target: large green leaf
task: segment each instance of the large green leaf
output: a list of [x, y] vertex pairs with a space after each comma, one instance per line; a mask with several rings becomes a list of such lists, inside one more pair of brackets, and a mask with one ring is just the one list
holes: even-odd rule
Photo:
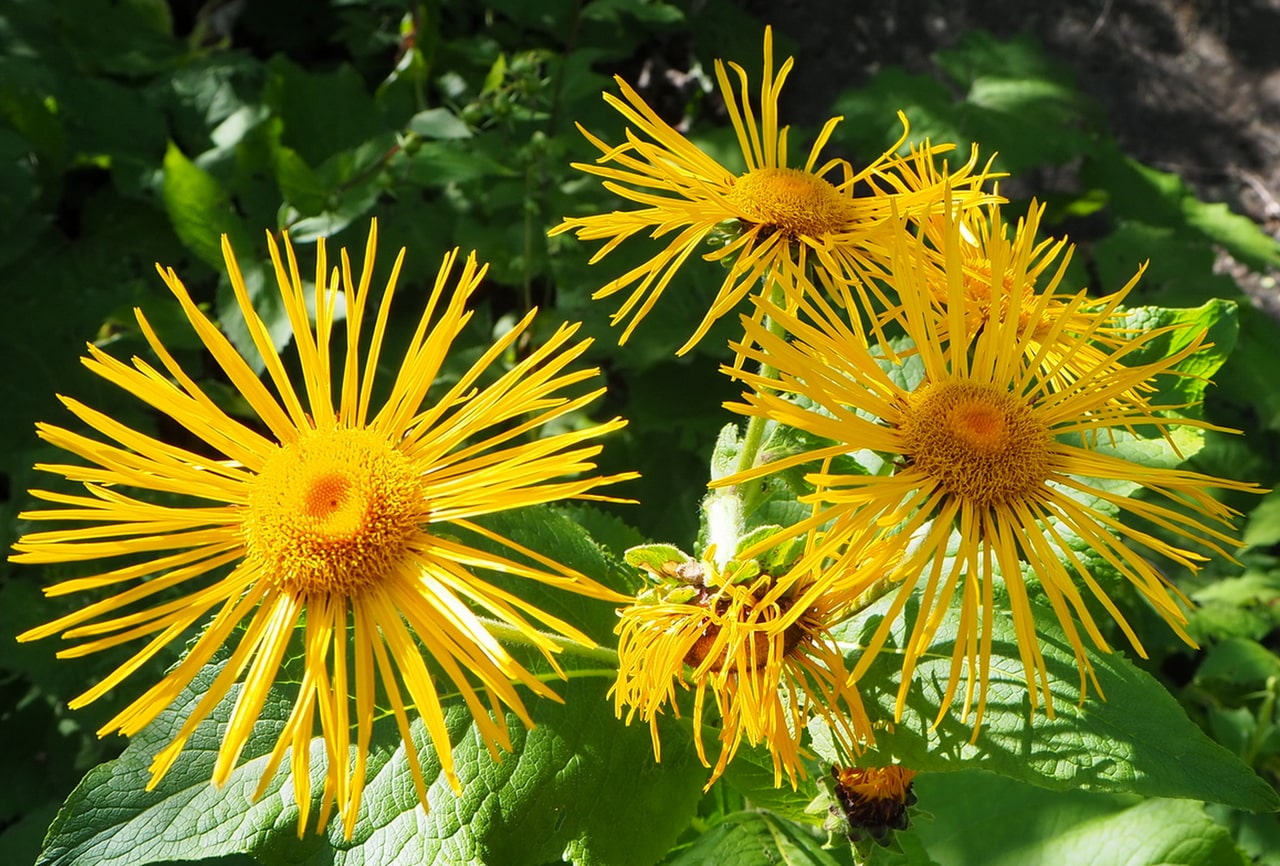
[[1213, 299], [1194, 309], [1172, 309], [1160, 307], [1140, 307], [1128, 311], [1123, 320], [1124, 326], [1146, 331], [1166, 327], [1178, 328], [1155, 340], [1125, 360], [1131, 365], [1155, 362], [1185, 349], [1193, 339], [1204, 336], [1204, 345], [1177, 365], [1176, 370], [1185, 375], [1160, 377], [1156, 382], [1160, 390], [1150, 397], [1152, 404], [1158, 406], [1168, 405], [1195, 404], [1201, 401], [1213, 375], [1218, 371], [1234, 349], [1239, 330], [1236, 315], [1237, 304], [1232, 301]]
[[835, 866], [838, 862], [830, 853], [822, 848], [822, 839], [815, 837], [813, 830], [765, 812], [745, 812], [730, 815], [698, 837], [694, 843], [664, 862], [665, 866], [774, 866], [779, 863], [788, 866]]
[[[540, 864], [561, 859], [578, 864], [647, 864], [661, 856], [690, 818], [705, 774], [676, 726], [664, 733], [663, 763], [654, 763], [647, 729], [626, 726], [613, 717], [602, 679], [577, 679], [559, 688], [565, 704], [542, 700], [529, 705], [538, 727], [528, 732], [509, 715], [514, 751], [495, 762], [472, 730], [470, 715], [458, 702], [448, 707], [447, 720], [464, 789], [456, 796], [441, 775], [435, 751], [429, 744], [420, 753], [432, 810], [425, 814], [416, 801], [403, 748], [391, 718], [377, 722], [362, 815], [349, 842], [334, 823], [326, 836], [296, 836], [297, 811], [286, 775], [275, 777], [261, 800], [250, 801], [269, 751], [290, 709], [283, 689], [273, 689], [238, 769], [220, 790], [209, 782], [220, 732], [228, 718], [238, 687], [196, 731], [187, 750], [154, 791], [145, 791], [151, 756], [165, 744], [221, 667], [216, 663], [205, 668], [178, 701], [133, 740], [120, 758], [93, 769], [69, 798], [52, 827], [39, 863], [51, 866], [142, 866], [163, 861], [248, 853], [269, 866], [324, 864], [394, 866], [435, 862], [465, 863]], [[323, 743], [312, 740], [313, 786], [322, 783]], [[427, 741], [422, 724], [414, 722], [415, 735]]]
[[230, 195], [215, 178], [186, 157], [175, 144], [170, 143], [164, 157], [164, 176], [161, 188], [163, 201], [176, 233], [186, 247], [204, 262], [219, 271], [224, 266], [219, 239], [223, 233], [230, 235], [233, 245], [243, 251], [248, 249], [247, 234], [233, 210]]
[[913, 821], [913, 831], [920, 838], [931, 859], [942, 866], [1021, 866], [1028, 863], [1050, 863], [1062, 866], [1139, 866], [1143, 864], [1181, 864], [1185, 866], [1242, 866], [1246, 861], [1233, 845], [1228, 829], [1211, 820], [1201, 804], [1191, 801], [1149, 800], [1074, 791], [1053, 793], [977, 771], [943, 775], [922, 775], [914, 782], [920, 811], [930, 817]]
[[[1214, 801], [1254, 812], [1280, 809], [1277, 792], [1230, 752], [1208, 738], [1157, 680], [1128, 661], [1121, 652], [1091, 655], [1093, 666], [1105, 700], [1093, 689], [1083, 701], [1073, 651], [1050, 610], [1033, 607], [1054, 706], [1052, 719], [1039, 710], [1032, 718], [1012, 623], [1008, 616], [995, 616], [986, 709], [981, 730], [975, 741], [971, 721], [961, 722], [959, 702], [934, 726], [951, 669], [951, 656], [960, 615], [952, 609], [939, 630], [933, 650], [919, 661], [901, 718], [877, 736], [868, 764], [896, 761], [918, 770], [937, 772], [982, 769], [1054, 790], [1078, 789]], [[899, 678], [905, 625], [899, 620], [889, 642], [859, 683], [872, 718], [892, 722]], [[860, 634], [867, 636], [882, 616], [884, 601], [840, 629], [851, 665], [857, 661]], [[824, 731], [814, 730], [816, 750], [827, 760], [836, 759]]]

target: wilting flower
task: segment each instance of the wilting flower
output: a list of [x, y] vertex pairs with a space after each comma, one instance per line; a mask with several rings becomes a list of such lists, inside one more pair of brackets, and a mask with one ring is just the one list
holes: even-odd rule
[[613, 147], [582, 128], [582, 132], [602, 154], [594, 164], [574, 164], [575, 168], [605, 178], [605, 188], [642, 208], [566, 219], [550, 233], [574, 231], [579, 239], [607, 241], [592, 259], [593, 264], [633, 236], [672, 237], [660, 253], [595, 292], [599, 299], [627, 289], [630, 293], [613, 317], [614, 324], [631, 317], [619, 341], [624, 343], [641, 319], [649, 312], [687, 259], [705, 243], [716, 241], [719, 247], [704, 254], [706, 260], [732, 262], [716, 297], [696, 331], [679, 350], [680, 355], [692, 348], [718, 318], [732, 311], [755, 287], [793, 299], [819, 284], [842, 300], [851, 292], [875, 310], [886, 303], [872, 277], [882, 275], [891, 255], [896, 224], [890, 214], [915, 215], [960, 208], [994, 199], [980, 189], [991, 173], [977, 169], [976, 149], [966, 163], [949, 174], [939, 173], [934, 158], [952, 150], [954, 145], [923, 146], [902, 157], [895, 153], [907, 137], [905, 116], [903, 136], [894, 146], [858, 172], [842, 158], [819, 163], [819, 155], [841, 118], [828, 119], [800, 169], [788, 164], [787, 127], [779, 125], [777, 99], [794, 60], [790, 57], [774, 74], [771, 29], [765, 28], [764, 67], [758, 122], [751, 104], [747, 75], [737, 64], [729, 63], [738, 80], [738, 96], [721, 61], [715, 61], [716, 75], [745, 160], [746, 172], [736, 173], [702, 151], [666, 122], [622, 78], [617, 79], [623, 99], [605, 93], [604, 99], [636, 128], [627, 132], [627, 142]]
[[881, 845], [888, 845], [891, 831], [906, 830], [909, 826], [908, 808], [917, 802], [913, 787], [914, 771], [900, 765], [890, 765], [883, 767], [844, 767], [833, 764], [831, 771], [837, 804], [832, 806], [833, 813], [837, 808], [846, 833], [853, 842], [861, 841], [864, 832]]
[[764, 743], [771, 752], [777, 786], [785, 775], [793, 786], [805, 773], [800, 742], [809, 718], [822, 718], [840, 750], [855, 756], [873, 735], [859, 695], [850, 681], [842, 655], [830, 633], [843, 611], [832, 606], [830, 596], [808, 600], [784, 630], [776, 625], [793, 607], [793, 596], [753, 561], [714, 563], [710, 550], [704, 560], [674, 559], [656, 568], [645, 565], [658, 583], [622, 611], [619, 626], [619, 672], [613, 692], [617, 714], [650, 722], [655, 757], [661, 759], [658, 719], [667, 705], [678, 716], [677, 689], [694, 689], [693, 729], [696, 751], [705, 766], [710, 767], [702, 737], [708, 692], [715, 702], [719, 721], [720, 751], [707, 787], [723, 773], [744, 739], [752, 746]]
[[[488, 620], [539, 649], [555, 668], [556, 644], [541, 628], [589, 645], [581, 632], [481, 576], [487, 569], [600, 598], [617, 599], [607, 588], [485, 529], [474, 517], [569, 497], [600, 498], [589, 491], [629, 476], [590, 476], [600, 446], [589, 442], [624, 425], [620, 420], [531, 440], [524, 436], [586, 405], [601, 392], [571, 393], [595, 372], [568, 369], [590, 341], [571, 342], [577, 326], [567, 325], [490, 382], [491, 368], [532, 323], [527, 315], [455, 381], [432, 390], [452, 343], [471, 317], [466, 303], [486, 272], [470, 256], [450, 289], [457, 251], [445, 256], [425, 309], [381, 404], [373, 398], [402, 251], [375, 314], [370, 296], [377, 228], [372, 227], [358, 280], [345, 252], [330, 276], [323, 241], [317, 246], [314, 329], [308, 314], [309, 295], [287, 238], [284, 257], [268, 235], [272, 263], [293, 334], [302, 384], [296, 389], [262, 319], [255, 312], [226, 237], [222, 249], [241, 313], [266, 368], [265, 382], [195, 303], [173, 270], [160, 270], [202, 343], [257, 417], [248, 422], [229, 415], [175, 361], [140, 310], [137, 320], [161, 367], [135, 357], [131, 366], [91, 346], [85, 366], [190, 432], [213, 457], [140, 432], [69, 397], [62, 402], [99, 438], [41, 423], [39, 436], [85, 462], [37, 467], [85, 485], [79, 496], [33, 489], [32, 494], [57, 506], [22, 514], [24, 520], [74, 522], [79, 527], [27, 533], [16, 545], [18, 563], [65, 563], [128, 557], [125, 564], [46, 588], [50, 596], [109, 588], [111, 595], [20, 636], [21, 641], [56, 635], [82, 642], [58, 654], [73, 658], [137, 640], [147, 641], [134, 656], [70, 704], [78, 708], [111, 691], [149, 659], [209, 619], [178, 665], [101, 729], [135, 735], [173, 701], [224, 644], [230, 657], [171, 742], [153, 759], [151, 786], [171, 767], [198, 724], [241, 682], [217, 757], [213, 782], [229, 779], [287, 655], [301, 657], [301, 679], [290, 715], [266, 765], [259, 795], [289, 753], [301, 835], [310, 809], [309, 743], [318, 720], [328, 759], [319, 828], [336, 805], [349, 838], [358, 817], [376, 704], [394, 714], [419, 799], [426, 808], [426, 788], [406, 707], [421, 715], [447, 780], [459, 788], [440, 698], [441, 674], [471, 710], [480, 739], [492, 750], [511, 747], [502, 706], [531, 723], [516, 685], [553, 697], [548, 687], [512, 657], [489, 629]], [[532, 566], [473, 546], [464, 534], [488, 540], [536, 563]]]
[[[971, 272], [961, 280], [948, 259], [949, 330], [932, 308], [931, 268], [919, 246], [902, 250], [893, 276], [902, 300], [904, 329], [915, 345], [923, 375], [919, 380], [872, 351], [840, 313], [817, 299], [802, 304], [798, 316], [765, 300], [760, 305], [787, 337], [748, 320], [744, 356], [776, 369], [776, 378], [725, 368], [754, 388], [730, 409], [804, 431], [833, 444], [815, 447], [718, 480], [715, 485], [732, 485], [808, 462], [822, 463], [865, 449], [884, 459], [879, 473], [851, 474], [822, 470], [807, 476], [815, 491], [800, 498], [814, 507], [813, 517], [790, 528], [792, 534], [821, 529], [825, 540], [798, 569], [823, 567], [810, 592], [824, 593], [843, 578], [841, 557], [858, 556], [870, 545], [895, 545], [902, 554], [892, 572], [899, 582], [888, 612], [853, 669], [856, 678], [872, 663], [909, 598], [917, 598], [920, 608], [903, 651], [903, 673], [896, 711], [900, 717], [915, 667], [929, 649], [954, 596], [960, 595], [960, 624], [942, 714], [953, 699], [964, 668], [968, 683], [962, 716], [968, 718], [977, 691], [975, 731], [985, 708], [997, 580], [1006, 589], [1031, 704], [1053, 711], [1024, 569], [1034, 575], [1074, 649], [1083, 680], [1092, 675], [1077, 622], [1101, 650], [1109, 649], [1085, 598], [1090, 593], [1143, 655], [1138, 639], [1093, 572], [1100, 561], [1129, 581], [1188, 644], [1181, 594], [1146, 557], [1152, 553], [1194, 570], [1206, 557], [1121, 520], [1126, 514], [1224, 556], [1237, 544], [1229, 533], [1235, 512], [1211, 496], [1211, 490], [1256, 491], [1256, 486], [1183, 470], [1133, 462], [1106, 447], [1122, 431], [1208, 425], [1118, 399], [1170, 372], [1203, 345], [1204, 333], [1188, 338], [1182, 349], [1153, 362], [1128, 366], [1098, 347], [1063, 338], [1059, 322], [1077, 320], [1088, 301], [1080, 295], [1058, 301], [1045, 294], [1031, 296], [1033, 322], [1045, 317], [1050, 303], [1060, 304], [1049, 332], [1019, 326], [1024, 285], [1005, 286], [1002, 273], [987, 283], [994, 306], [1010, 309], [972, 333], [961, 324]], [[1051, 345], [1074, 374], [1066, 382], [1044, 373], [1030, 342]], [[1131, 345], [1139, 351], [1162, 334], [1152, 331], [1132, 335]], [[1126, 493], [1139, 487], [1148, 495], [1131, 498]]]

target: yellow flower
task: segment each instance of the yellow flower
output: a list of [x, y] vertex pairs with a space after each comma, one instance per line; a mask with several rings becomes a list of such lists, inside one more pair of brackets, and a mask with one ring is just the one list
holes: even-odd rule
[[677, 716], [677, 688], [695, 690], [693, 723], [696, 752], [708, 768], [703, 732], [708, 691], [713, 696], [720, 721], [720, 751], [707, 787], [720, 777], [744, 739], [753, 746], [764, 742], [771, 752], [777, 786], [785, 775], [793, 787], [805, 773], [800, 742], [809, 718], [822, 717], [840, 749], [854, 756], [873, 735], [857, 689], [852, 685], [840, 651], [829, 632], [841, 615], [825, 596], [806, 601], [783, 630], [776, 623], [792, 608], [792, 595], [776, 591], [773, 577], [733, 561], [719, 567], [708, 556], [705, 560], [671, 564], [670, 574], [678, 574], [683, 589], [639, 600], [623, 609], [619, 626], [619, 672], [613, 691], [617, 714], [629, 723], [636, 717], [650, 724], [656, 759], [661, 759], [658, 719], [667, 704]]
[[976, 172], [977, 153], [951, 175], [938, 174], [934, 158], [955, 149], [953, 145], [922, 146], [907, 156], [894, 155], [907, 136], [905, 115], [903, 137], [891, 148], [857, 173], [845, 159], [831, 159], [819, 165], [819, 155], [841, 118], [831, 118], [825, 124], [801, 169], [788, 165], [787, 128], [778, 124], [778, 95], [794, 61], [790, 57], [774, 74], [771, 29], [765, 28], [764, 69], [757, 120], [751, 105], [746, 72], [731, 62], [740, 87], [738, 97], [721, 60], [715, 61], [716, 75], [745, 160], [746, 172], [736, 173], [696, 147], [665, 121], [622, 78], [617, 79], [623, 99], [605, 93], [604, 99], [639, 131], [628, 130], [626, 143], [614, 147], [579, 127], [602, 155], [595, 164], [574, 164], [575, 168], [602, 177], [608, 190], [642, 208], [566, 219], [551, 234], [574, 231], [579, 239], [607, 241], [591, 260], [595, 263], [634, 235], [673, 236], [650, 260], [606, 284], [593, 295], [599, 299], [627, 289], [629, 296], [613, 316], [614, 325], [630, 317], [619, 342], [624, 343], [696, 249], [728, 230], [731, 239], [702, 257], [732, 263], [716, 297], [699, 326], [677, 353], [687, 353], [705, 334], [716, 319], [730, 312], [763, 280], [762, 295], [777, 290], [794, 299], [819, 284], [843, 300], [852, 290], [868, 308], [881, 308], [886, 302], [871, 277], [882, 274], [892, 249], [893, 212], [915, 215], [992, 200], [980, 187], [990, 175], [985, 169]]
[[[1127, 366], [1084, 342], [1065, 339], [1056, 323], [1047, 334], [1018, 326], [1024, 286], [993, 278], [986, 284], [995, 306], [1009, 305], [1009, 312], [971, 333], [961, 322], [972, 275], [947, 260], [948, 325], [931, 309], [931, 269], [920, 243], [905, 235], [894, 278], [904, 306], [903, 325], [916, 347], [923, 375], [916, 384], [902, 384], [909, 374], [873, 353], [837, 311], [816, 298], [795, 315], [764, 300], [760, 306], [786, 336], [749, 321], [743, 347], [745, 357], [777, 369], [776, 378], [725, 368], [755, 389], [728, 408], [799, 429], [831, 442], [724, 478], [714, 485], [733, 485], [800, 464], [823, 461], [866, 449], [885, 461], [877, 474], [845, 474], [823, 470], [807, 476], [815, 492], [801, 497], [815, 512], [788, 532], [823, 531], [824, 539], [796, 569], [818, 575], [810, 592], [827, 593], [869, 546], [900, 551], [891, 573], [899, 582], [887, 615], [854, 667], [855, 678], [866, 672], [910, 597], [917, 597], [920, 609], [903, 650], [903, 674], [895, 711], [900, 718], [915, 665], [927, 652], [957, 593], [962, 615], [941, 715], [956, 695], [962, 669], [968, 673], [963, 719], [976, 707], [975, 733], [985, 706], [997, 580], [1006, 588], [1031, 705], [1053, 712], [1024, 570], [1034, 576], [1075, 649], [1083, 683], [1092, 673], [1076, 623], [1104, 651], [1109, 649], [1084, 597], [1091, 593], [1142, 655], [1142, 645], [1080, 551], [1082, 547], [1132, 583], [1188, 644], [1180, 593], [1147, 558], [1151, 553], [1195, 570], [1206, 557], [1127, 524], [1112, 511], [1155, 524], [1173, 536], [1229, 557], [1233, 511], [1209, 495], [1213, 489], [1257, 492], [1256, 486], [1179, 469], [1134, 463], [1098, 444], [1113, 442], [1116, 428], [1168, 430], [1176, 425], [1208, 426], [1116, 399], [1167, 373], [1203, 346], [1203, 332], [1179, 351], [1156, 362]], [[1032, 340], [1052, 342], [1075, 373], [1067, 383], [1045, 374], [1027, 347]], [[1061, 303], [1057, 322], [1076, 321], [1089, 301], [1080, 295], [1059, 301], [1043, 294], [1032, 295], [1031, 321], [1041, 321], [1051, 303]], [[1133, 350], [1146, 348], [1160, 331], [1132, 335]], [[840, 592], [853, 595], [865, 587], [848, 585]], [[1130, 499], [1135, 485], [1148, 495]]]
[[[287, 655], [301, 657], [302, 673], [292, 711], [264, 770], [259, 795], [289, 753], [301, 836], [308, 822], [310, 741], [318, 719], [328, 763], [319, 830], [336, 805], [349, 838], [359, 813], [376, 704], [394, 714], [422, 807], [428, 804], [407, 707], [421, 715], [448, 781], [460, 789], [441, 704], [440, 687], [462, 695], [488, 748], [511, 748], [502, 706], [531, 724], [516, 683], [543, 697], [555, 694], [499, 644], [486, 622], [517, 632], [551, 661], [557, 647], [542, 627], [589, 646], [581, 632], [481, 577], [477, 569], [507, 573], [598, 598], [618, 599], [609, 589], [484, 529], [473, 517], [569, 497], [599, 498], [588, 491], [630, 476], [591, 477], [599, 445], [589, 441], [624, 426], [621, 420], [526, 441], [524, 436], [589, 404], [603, 389], [574, 396], [569, 391], [596, 372], [568, 370], [590, 341], [571, 342], [577, 325], [566, 325], [512, 368], [489, 380], [489, 370], [531, 325], [531, 312], [454, 382], [432, 390], [452, 343], [471, 318], [466, 303], [486, 272], [469, 256], [450, 290], [457, 250], [445, 256], [425, 309], [382, 403], [373, 400], [402, 253], [398, 256], [376, 313], [370, 300], [377, 227], [373, 225], [357, 278], [345, 250], [330, 276], [323, 241], [317, 247], [314, 330], [308, 314], [309, 293], [286, 238], [284, 256], [268, 234], [272, 262], [294, 338], [303, 387], [296, 390], [261, 318], [256, 314], [226, 237], [222, 249], [238, 303], [267, 372], [265, 382], [196, 304], [173, 270], [159, 270], [203, 344], [257, 417], [248, 423], [226, 413], [178, 364], [139, 310], [136, 318], [161, 367], [135, 357], [131, 366], [91, 346], [84, 362], [91, 371], [138, 398], [205, 443], [196, 451], [144, 434], [69, 397], [61, 401], [100, 438], [41, 423], [39, 436], [85, 462], [37, 467], [85, 485], [81, 495], [32, 490], [56, 507], [24, 513], [23, 520], [73, 522], [77, 527], [28, 533], [15, 546], [13, 561], [27, 563], [89, 562], [127, 556], [126, 564], [49, 587], [49, 596], [108, 589], [111, 595], [20, 636], [23, 641], [56, 635], [82, 642], [58, 653], [72, 658], [141, 639], [147, 641], [132, 658], [70, 704], [79, 708], [113, 690], [150, 658], [208, 620], [180, 663], [100, 730], [134, 735], [168, 707], [224, 644], [231, 647], [229, 660], [173, 739], [153, 761], [151, 787], [170, 769], [196, 727], [239, 681], [241, 686], [219, 749], [212, 781], [223, 784], [232, 772]], [[537, 563], [531, 566], [473, 547], [457, 535], [458, 529], [497, 542]]]

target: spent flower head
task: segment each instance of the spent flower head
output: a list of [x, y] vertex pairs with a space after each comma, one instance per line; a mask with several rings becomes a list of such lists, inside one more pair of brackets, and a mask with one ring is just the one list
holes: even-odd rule
[[704, 765], [709, 767], [702, 731], [711, 721], [706, 708], [708, 693], [714, 701], [719, 719], [720, 751], [707, 787], [722, 774], [744, 739], [750, 745], [764, 744], [771, 752], [777, 786], [785, 776], [792, 786], [805, 774], [801, 742], [809, 718], [822, 718], [842, 751], [855, 756], [873, 735], [857, 689], [851, 684], [842, 653], [829, 633], [841, 615], [824, 596], [806, 600], [804, 609], [795, 611], [785, 629], [777, 626], [793, 607], [796, 594], [753, 560], [731, 560], [717, 564], [710, 548], [702, 559], [694, 560], [674, 549], [638, 548], [628, 552], [628, 561], [647, 570], [654, 582], [620, 613], [618, 678], [613, 690], [617, 714], [650, 723], [656, 759], [661, 757], [659, 718], [667, 706], [678, 717], [678, 690], [694, 690], [693, 724], [695, 748]]
[[865, 767], [832, 765], [831, 772], [835, 802], [831, 807], [832, 816], [837, 819], [835, 823], [852, 842], [859, 842], [868, 836], [878, 844], [886, 847], [891, 843], [892, 833], [908, 829], [910, 822], [908, 809], [918, 802], [912, 786], [916, 771], [898, 764], [892, 764], [881, 767]]

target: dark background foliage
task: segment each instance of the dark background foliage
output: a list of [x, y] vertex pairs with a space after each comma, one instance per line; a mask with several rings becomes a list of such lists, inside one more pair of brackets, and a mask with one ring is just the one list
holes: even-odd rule
[[[610, 389], [594, 416], [627, 415], [632, 425], [606, 449], [604, 470], [640, 469], [644, 477], [624, 491], [644, 504], [617, 512], [645, 537], [691, 546], [712, 447], [734, 390], [716, 370], [733, 323], [722, 323], [692, 355], [676, 360], [671, 351], [692, 331], [721, 277], [714, 268], [688, 268], [624, 349], [607, 321], [616, 299], [592, 302], [589, 294], [644, 253], [628, 249], [590, 268], [588, 246], [545, 233], [563, 217], [619, 205], [568, 163], [594, 156], [573, 123], [618, 141], [622, 123], [600, 98], [616, 73], [636, 85], [664, 116], [732, 166], [735, 146], [710, 74], [716, 56], [758, 72], [762, 24], [775, 23], [779, 54], [798, 58], [783, 104], [799, 142], [833, 112], [846, 116], [831, 152], [864, 161], [892, 141], [897, 109], [907, 110], [917, 133], [1000, 152], [998, 165], [1014, 175], [1001, 189], [1019, 204], [1034, 195], [1050, 203], [1047, 229], [1080, 243], [1071, 279], [1103, 292], [1119, 288], [1143, 259], [1152, 261], [1136, 302], [1192, 307], [1216, 296], [1240, 301], [1238, 347], [1205, 400], [1208, 416], [1247, 435], [1213, 437], [1195, 468], [1273, 486], [1279, 475], [1280, 396], [1274, 352], [1280, 329], [1257, 305], [1274, 304], [1280, 156], [1279, 12], [1263, 2], [946, 3], [912, 0], [848, 10], [848, 4], [525, 0], [407, 3], [398, 0], [166, 3], [159, 0], [0, 0], [0, 501], [6, 545], [30, 527], [16, 517], [41, 479], [31, 465], [54, 457], [32, 434], [36, 420], [70, 423], [54, 394], [70, 394], [153, 434], [180, 440], [184, 433], [89, 375], [76, 361], [90, 341], [121, 357], [145, 351], [131, 309], [140, 306], [169, 346], [234, 411], [235, 397], [185, 328], [152, 264], [174, 267], [197, 298], [237, 333], [217, 238], [227, 233], [253, 290], [268, 288], [263, 230], [288, 229], [306, 261], [317, 236], [361, 251], [370, 217], [379, 218], [382, 277], [400, 245], [409, 249], [398, 304], [416, 311], [444, 252], [458, 245], [492, 264], [464, 358], [513, 317], [540, 306], [539, 335], [563, 319], [581, 320]], [[124, 746], [93, 732], [136, 692], [114, 695], [73, 714], [64, 705], [120, 656], [56, 662], [53, 642], [18, 646], [9, 636], [56, 616], [74, 601], [42, 598], [39, 589], [70, 571], [6, 566], [0, 574], [0, 737], [7, 746], [0, 797], [0, 863], [29, 863], [64, 797], [86, 771]], [[1247, 502], [1245, 568], [1215, 563], [1185, 586], [1201, 604], [1193, 625], [1205, 652], [1154, 639], [1150, 665], [1207, 731], [1275, 782], [1280, 745], [1274, 718], [1280, 597], [1280, 501]], [[1272, 820], [1225, 817], [1244, 850], [1274, 864], [1280, 838]], [[269, 324], [283, 322], [266, 289], [261, 298]]]

